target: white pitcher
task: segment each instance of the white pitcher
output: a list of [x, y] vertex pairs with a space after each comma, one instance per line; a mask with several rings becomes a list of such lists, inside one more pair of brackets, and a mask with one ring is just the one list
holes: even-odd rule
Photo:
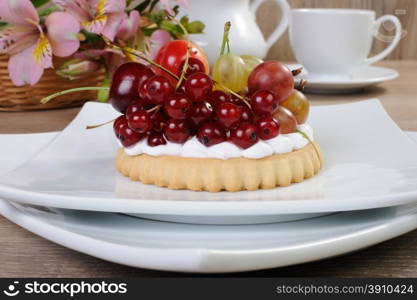
[[189, 8], [182, 10], [183, 14], [189, 15], [191, 20], [200, 20], [204, 22], [206, 26], [203, 34], [196, 34], [192, 35], [192, 39], [200, 46], [204, 49], [209, 59], [211, 66], [219, 55], [222, 39], [224, 24], [227, 21], [232, 21], [232, 26], [230, 36], [230, 43], [233, 53], [240, 55], [245, 54], [255, 55], [261, 58], [265, 57], [270, 47], [274, 44], [287, 28], [290, 8], [286, 0], [273, 0], [280, 6], [282, 13], [281, 21], [269, 37], [265, 40], [256, 22], [256, 11], [262, 2], [267, 0], [256, 0], [252, 3], [248, 0], [191, 0], [189, 3]]

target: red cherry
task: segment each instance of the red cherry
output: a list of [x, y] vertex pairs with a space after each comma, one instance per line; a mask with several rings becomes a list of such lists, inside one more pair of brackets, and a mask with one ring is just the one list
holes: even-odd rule
[[151, 102], [155, 104], [163, 104], [166, 98], [174, 92], [174, 88], [171, 83], [171, 82], [167, 77], [160, 75], [155, 75], [148, 80], [146, 84], [146, 93]]
[[153, 132], [148, 136], [147, 141], [148, 145], [152, 147], [158, 146], [159, 145], [163, 145], [167, 143], [162, 133], [157, 132]]
[[207, 99], [207, 102], [209, 102], [213, 108], [214, 109], [216, 109], [221, 103], [230, 102], [230, 96], [224, 92], [219, 90], [213, 90], [209, 95]]
[[127, 127], [122, 127], [120, 130], [119, 139], [121, 143], [124, 147], [128, 147], [133, 145], [140, 141], [146, 135], [137, 132], [126, 126]]
[[256, 123], [255, 126], [256, 126], [258, 130], [258, 134], [261, 139], [266, 140], [273, 138], [279, 135], [280, 127], [279, 121], [270, 116], [260, 118]]
[[163, 116], [161, 112], [152, 112], [150, 118], [151, 120], [153, 125], [152, 126], [152, 130], [156, 132], [162, 132], [166, 120], [164, 116]]
[[253, 123], [254, 119], [254, 115], [252, 110], [250, 110], [247, 106], [243, 106], [242, 105], [241, 110], [242, 108], [241, 121], [252, 123]]
[[128, 127], [128, 123], [125, 115], [121, 115], [114, 121], [113, 125], [113, 129], [115, 134], [117, 138], [119, 138], [121, 130], [124, 127]]
[[223, 142], [227, 140], [226, 134], [221, 126], [217, 122], [211, 121], [209, 121], [200, 126], [200, 127], [197, 133], [197, 138], [200, 142], [201, 143], [206, 146], [210, 146]]
[[210, 103], [203, 101], [205, 102], [198, 102], [193, 105], [190, 112], [190, 116], [194, 123], [198, 125], [199, 124], [203, 121], [205, 121], [209, 119], [212, 115], [213, 111], [213, 109]]
[[184, 89], [185, 87], [185, 92], [189, 98], [193, 101], [204, 101], [207, 97], [211, 91], [213, 87], [213, 83], [211, 79], [207, 74], [199, 72], [200, 73], [195, 73], [189, 76], [185, 82]]
[[130, 62], [122, 65], [118, 67], [113, 76], [109, 94], [109, 101], [116, 110], [123, 113], [132, 101], [138, 98], [138, 88], [141, 83], [150, 77], [154, 75], [153, 71], [148, 67], [144, 65], [139, 63]]
[[129, 118], [128, 119], [128, 123], [129, 127], [139, 133], [144, 133], [148, 131], [152, 128], [152, 121], [150, 116], [148, 112], [144, 110], [140, 110], [131, 114]]
[[242, 109], [241, 107], [231, 103], [226, 102], [228, 103], [223, 103], [218, 106], [216, 110], [216, 116], [220, 124], [226, 128], [229, 128], [236, 124], [241, 118], [242, 114]]
[[[199, 72], [206, 73], [205, 67], [202, 61], [199, 59], [193, 57], [189, 57], [188, 63], [188, 67], [185, 73], [185, 77], [188, 77], [193, 74]], [[181, 73], [184, 67], [185, 62], [185, 58], [180, 65], [178, 69], [178, 74], [182, 74]]]
[[177, 143], [184, 143], [190, 137], [191, 129], [191, 125], [188, 120], [183, 120], [169, 119], [166, 123], [166, 125], [164, 129], [164, 134], [167, 139], [172, 142]]
[[230, 131], [230, 138], [229, 138], [232, 143], [241, 148], [246, 149], [257, 143], [258, 139], [257, 128], [253, 125], [249, 123], [245, 122], [241, 122], [243, 123], [240, 123], [234, 128]]
[[188, 117], [190, 109], [191, 109], [191, 101], [189, 101], [185, 94], [181, 93], [175, 93], [167, 97], [164, 103], [164, 108], [169, 117], [173, 118], [174, 119], [185, 119]]
[[127, 119], [128, 118], [129, 118], [131, 114], [144, 108], [144, 104], [143, 102], [139, 100], [135, 100], [128, 106], [125, 113]]
[[251, 97], [251, 106], [254, 113], [260, 116], [273, 114], [272, 113], [278, 108], [278, 104], [274, 96], [275, 95], [270, 92], [265, 90], [259, 90], [261, 91], [256, 91]]

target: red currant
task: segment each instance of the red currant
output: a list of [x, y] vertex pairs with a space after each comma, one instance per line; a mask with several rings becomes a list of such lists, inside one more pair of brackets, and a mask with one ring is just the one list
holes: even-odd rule
[[139, 133], [144, 133], [148, 131], [152, 128], [152, 121], [150, 116], [148, 112], [144, 110], [140, 110], [131, 114], [128, 120], [129, 127]]
[[250, 110], [247, 106], [243, 106], [242, 108], [241, 106], [242, 112], [241, 117], [241, 121], [252, 123], [253, 123], [254, 119], [254, 115], [252, 110]]
[[212, 116], [213, 110], [212, 105], [211, 107], [210, 103], [203, 101], [205, 102], [198, 102], [193, 105], [190, 112], [190, 116], [194, 123], [198, 125], [199, 124], [203, 121], [207, 120]]
[[125, 114], [127, 119], [128, 118], [129, 118], [131, 114], [142, 109], [144, 105], [142, 101], [138, 100], [136, 100], [130, 104], [127, 108]]
[[243, 123], [240, 123], [234, 128], [230, 131], [230, 138], [229, 138], [232, 143], [241, 148], [246, 149], [257, 143], [258, 139], [257, 128], [253, 125], [249, 123], [245, 122], [241, 122]]
[[164, 116], [161, 112], [152, 112], [150, 118], [152, 122], [152, 130], [156, 132], [161, 132], [163, 129], [166, 120]]
[[218, 106], [216, 110], [216, 116], [219, 122], [223, 127], [228, 128], [232, 127], [234, 125], [241, 119], [242, 113], [242, 109], [241, 107], [231, 103], [226, 102], [228, 103], [223, 103]]
[[256, 123], [255, 126], [256, 126], [258, 130], [258, 134], [261, 139], [266, 140], [273, 138], [279, 135], [280, 127], [279, 121], [270, 116], [260, 118]]
[[[188, 67], [185, 73], [185, 77], [188, 77], [193, 74], [199, 72], [205, 73], [206, 72], [205, 67], [201, 60], [198, 59], [193, 57], [189, 57], [188, 62]], [[185, 61], [186, 60], [183, 60], [179, 67], [178, 72], [180, 75], [184, 67]]]
[[273, 114], [272, 113], [278, 108], [278, 104], [274, 96], [275, 95], [270, 92], [265, 90], [259, 90], [261, 91], [256, 91], [251, 97], [251, 106], [254, 113], [260, 116]]
[[172, 142], [177, 143], [184, 143], [190, 137], [191, 133], [191, 126], [188, 120], [169, 119], [166, 123], [166, 125], [164, 129], [164, 134], [167, 139]]
[[119, 138], [121, 130], [124, 127], [128, 127], [128, 125], [127, 120], [125, 115], [121, 115], [114, 121], [113, 125], [113, 129], [115, 134], [117, 138]]
[[148, 145], [152, 147], [159, 146], [157, 145], [162, 145], [166, 144], [166, 141], [162, 133], [157, 132], [153, 132], [148, 136], [147, 141]]
[[188, 117], [190, 109], [191, 109], [191, 101], [189, 101], [185, 94], [181, 93], [175, 93], [167, 97], [164, 103], [164, 108], [169, 117], [173, 118], [174, 119], [185, 119]]
[[171, 82], [167, 77], [160, 75], [155, 75], [148, 80], [146, 84], [146, 93], [151, 102], [155, 104], [163, 104], [166, 98], [174, 92], [174, 88], [171, 83]]
[[121, 143], [124, 147], [128, 147], [133, 145], [140, 141], [146, 135], [137, 132], [126, 126], [120, 129], [119, 138], [119, 139]]
[[192, 101], [204, 101], [211, 91], [213, 87], [213, 83], [211, 79], [208, 75], [204, 73], [199, 72], [193, 74], [189, 76], [185, 82], [184, 88], [187, 95]]
[[230, 96], [224, 92], [219, 90], [213, 90], [209, 95], [207, 99], [207, 102], [209, 102], [213, 108], [214, 109], [218, 107], [221, 103], [230, 102]]
[[210, 146], [223, 142], [227, 140], [226, 134], [221, 126], [217, 122], [211, 121], [209, 121], [201, 125], [197, 133], [197, 138], [200, 142], [201, 143], [206, 146]]
[[242, 101], [243, 100], [235, 95], [231, 94], [230, 99], [228, 102], [235, 104], [239, 106], [246, 106], [246, 104]]

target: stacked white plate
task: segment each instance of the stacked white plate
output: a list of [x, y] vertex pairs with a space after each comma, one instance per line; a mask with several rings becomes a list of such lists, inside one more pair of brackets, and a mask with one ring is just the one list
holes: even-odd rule
[[[342, 105], [313, 107], [309, 121], [315, 131], [315, 139], [321, 146], [325, 159], [325, 167], [317, 176], [302, 183], [283, 188], [255, 192], [217, 193], [175, 191], [130, 181], [115, 172], [113, 161], [117, 145], [110, 127], [104, 127], [91, 131], [85, 131], [85, 125], [98, 124], [116, 116], [109, 104], [87, 103], [74, 121], [61, 133], [21, 135], [0, 135], [1, 152], [0, 199], [0, 212], [7, 218], [30, 231], [70, 248], [104, 259], [132, 266], [164, 270], [199, 272], [229, 272], [270, 268], [315, 260], [352, 251], [378, 243], [417, 228], [417, 155], [417, 144], [392, 121], [377, 99]], [[123, 214], [133, 214], [142, 218], [132, 218]]]

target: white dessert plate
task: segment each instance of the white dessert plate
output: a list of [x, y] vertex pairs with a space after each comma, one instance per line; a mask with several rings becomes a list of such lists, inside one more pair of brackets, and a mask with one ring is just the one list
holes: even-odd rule
[[417, 228], [417, 206], [413, 205], [349, 212], [342, 212], [322, 217], [294, 222], [251, 225], [194, 225], [153, 221], [125, 216], [119, 214], [52, 209], [19, 205], [0, 200], [0, 213], [16, 224], [42, 237], [71, 249], [109, 261], [134, 267], [171, 271], [209, 273], [248, 271], [279, 267], [303, 263], [340, 255], [367, 247], [395, 237]]
[[[117, 146], [110, 126], [88, 131], [84, 125], [101, 123], [114, 117], [115, 113], [108, 104], [88, 103], [73, 122], [35, 157], [13, 171], [1, 176], [0, 197], [18, 202], [59, 208], [135, 214], [148, 218], [199, 223], [255, 223], [275, 221], [277, 216], [285, 214], [312, 214], [392, 206], [417, 202], [417, 146], [389, 117], [377, 99], [342, 105], [313, 107], [309, 123], [315, 128], [316, 139], [322, 148], [325, 159], [325, 166], [317, 176], [302, 183], [276, 189], [234, 193], [224, 192], [216, 193], [185, 191], [175, 191], [130, 181], [117, 173], [114, 167], [114, 157]], [[21, 148], [28, 144], [23, 142]]]
[[[351, 74], [344, 77], [334, 77], [336, 76], [321, 77], [310, 74], [305, 70], [296, 78], [307, 80], [307, 84], [305, 87], [305, 92], [309, 93], [350, 93], [362, 91], [366, 87], [373, 86], [388, 80], [392, 80], [398, 77], [399, 73], [395, 70], [383, 67], [364, 65], [353, 70]], [[302, 66], [298, 64], [289, 65], [290, 69], [295, 69]]]
[[[21, 204], [12, 204], [0, 199], [0, 213], [11, 221], [28, 230], [51, 241], [80, 252], [106, 260], [130, 266], [168, 271], [199, 272], [203, 273], [246, 271], [284, 266], [312, 261], [342, 254], [364, 248], [400, 235], [417, 228], [417, 209], [415, 205], [333, 214], [329, 216], [296, 222], [258, 225], [222, 226], [178, 224], [150, 221], [132, 218], [116, 214], [52, 209]], [[0, 163], [0, 173], [19, 164], [28, 158], [56, 134], [38, 134], [35, 139], [33, 135], [0, 135], [0, 142], [9, 141], [11, 146], [17, 145], [22, 138], [31, 142], [28, 152], [22, 152], [20, 156], [12, 156], [14, 147], [0, 147], [1, 157], [8, 156], [7, 165]], [[410, 134], [417, 142], [417, 133]]]

